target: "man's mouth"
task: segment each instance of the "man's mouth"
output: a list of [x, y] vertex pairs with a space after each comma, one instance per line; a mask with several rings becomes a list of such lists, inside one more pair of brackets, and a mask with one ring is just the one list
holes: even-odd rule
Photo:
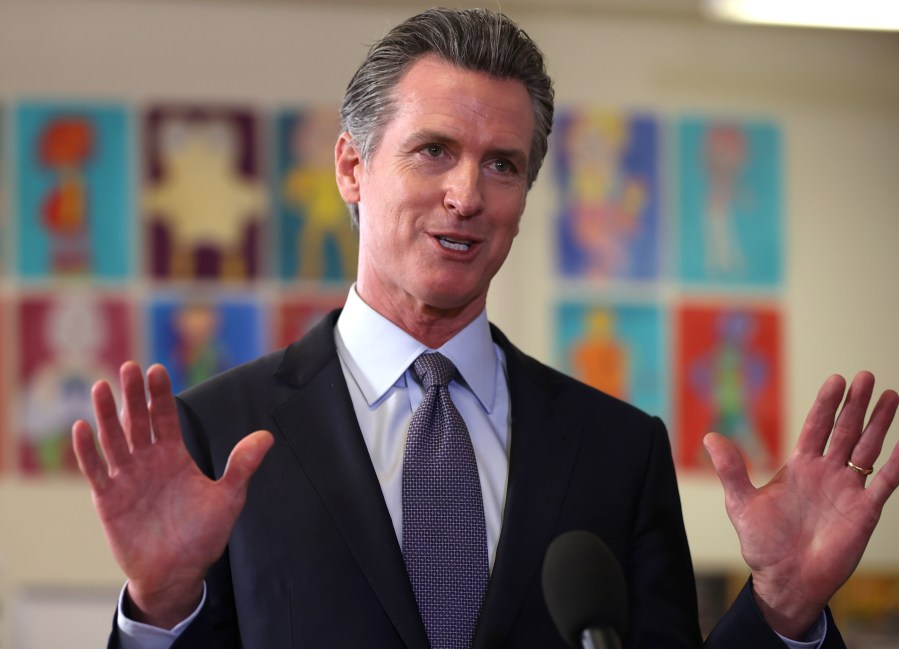
[[441, 246], [448, 249], [458, 251], [468, 251], [472, 245], [471, 241], [460, 240], [444, 236], [438, 236], [437, 239]]

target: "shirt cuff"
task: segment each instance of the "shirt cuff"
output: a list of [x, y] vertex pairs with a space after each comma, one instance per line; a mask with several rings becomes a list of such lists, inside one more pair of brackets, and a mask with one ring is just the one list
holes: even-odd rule
[[809, 629], [803, 641], [798, 641], [789, 639], [777, 634], [789, 649], [820, 649], [826, 636], [827, 628], [827, 621], [825, 613], [822, 611], [819, 619], [814, 626]]
[[132, 620], [125, 615], [127, 582], [120, 594], [116, 619], [119, 635], [121, 649], [169, 649], [180, 635], [197, 616], [205, 603], [206, 595], [206, 585], [204, 581], [201, 600], [198, 606], [189, 617], [175, 625], [172, 629], [164, 629]]

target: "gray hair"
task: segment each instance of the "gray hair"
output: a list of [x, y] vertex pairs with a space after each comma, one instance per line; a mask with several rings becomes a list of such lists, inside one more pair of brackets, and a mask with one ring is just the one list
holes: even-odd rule
[[[459, 68], [483, 73], [497, 79], [522, 81], [531, 99], [535, 122], [527, 173], [527, 187], [531, 187], [536, 178], [547, 151], [554, 110], [554, 93], [551, 80], [546, 71], [543, 55], [532, 39], [506, 15], [484, 9], [453, 10], [436, 7], [412, 17], [394, 28], [371, 47], [367, 55], [347, 87], [340, 110], [343, 129], [349, 133], [363, 160], [368, 161], [379, 144], [384, 129], [396, 112], [394, 89], [412, 64], [426, 54], [434, 54]], [[358, 227], [358, 205], [351, 203], [348, 207], [353, 221]]]

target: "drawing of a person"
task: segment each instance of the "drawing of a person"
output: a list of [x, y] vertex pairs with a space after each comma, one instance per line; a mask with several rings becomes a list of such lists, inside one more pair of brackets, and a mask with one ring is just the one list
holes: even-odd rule
[[714, 125], [707, 130], [704, 143], [703, 159], [707, 182], [704, 216], [704, 247], [706, 270], [711, 273], [732, 273], [742, 271], [745, 267], [745, 258], [735, 220], [735, 209], [740, 186], [740, 177], [747, 161], [747, 148], [746, 137], [739, 127], [727, 125]]
[[294, 159], [299, 161], [286, 173], [282, 191], [286, 202], [302, 215], [303, 224], [298, 240], [298, 276], [305, 278], [322, 278], [325, 273], [325, 247], [330, 241], [337, 247], [341, 279], [355, 276], [358, 251], [357, 238], [347, 214], [346, 207], [338, 191], [334, 175], [333, 144], [334, 134], [339, 132], [340, 124], [336, 113], [320, 110], [311, 111], [296, 122], [291, 135], [291, 143]]
[[51, 270], [58, 274], [78, 274], [87, 271], [90, 262], [89, 209], [88, 191], [84, 175], [84, 166], [91, 157], [94, 144], [94, 136], [91, 124], [87, 120], [74, 117], [52, 119], [41, 134], [39, 150], [40, 164], [53, 170], [56, 176], [54, 184], [45, 197], [41, 212], [41, 223], [49, 239]]
[[51, 473], [77, 470], [69, 433], [72, 421], [79, 419], [92, 420], [91, 387], [97, 377], [112, 381], [114, 377], [101, 358], [104, 341], [107, 337], [106, 321], [95, 303], [85, 298], [72, 296], [50, 304], [41, 330], [28, 334], [42, 337], [50, 352], [48, 359], [40, 365], [23, 386], [24, 430], [22, 465], [25, 470]]
[[[753, 316], [738, 312], [724, 312], [717, 319], [717, 337], [714, 346], [707, 355], [696, 360], [691, 375], [693, 387], [712, 413], [710, 429], [732, 439], [740, 445], [751, 467], [768, 467], [772, 459], [754, 419], [757, 397], [770, 373], [766, 360], [751, 349], [750, 344], [754, 326]], [[706, 456], [703, 451], [697, 450], [699, 461], [704, 463]]]
[[568, 190], [568, 201], [572, 233], [585, 258], [585, 275], [595, 277], [613, 277], [627, 270], [631, 262], [629, 244], [636, 235], [640, 226], [640, 216], [646, 204], [646, 186], [642, 179], [631, 176], [622, 168], [621, 157], [629, 144], [628, 124], [622, 117], [604, 113], [580, 113], [573, 117], [566, 138], [566, 148], [570, 157], [570, 184]]
[[588, 314], [586, 320], [586, 330], [582, 339], [572, 347], [570, 354], [572, 368], [577, 376], [586, 383], [607, 393], [622, 399], [628, 398], [629, 357], [627, 347], [615, 336], [615, 314], [607, 309], [597, 309]]

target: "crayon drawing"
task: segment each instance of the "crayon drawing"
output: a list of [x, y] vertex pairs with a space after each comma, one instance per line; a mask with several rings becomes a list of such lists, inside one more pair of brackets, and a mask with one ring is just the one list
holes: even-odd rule
[[662, 315], [658, 307], [650, 305], [597, 304], [565, 303], [558, 306], [556, 320], [557, 324], [556, 355], [561, 370], [590, 385], [620, 399], [625, 400], [654, 415], [664, 416], [667, 411]]
[[276, 124], [277, 150], [277, 179], [276, 184], [279, 260], [279, 276], [285, 279], [329, 280], [349, 282], [355, 278], [358, 253], [358, 235], [351, 223], [348, 211], [337, 189], [334, 165], [334, 144], [341, 127], [337, 109], [309, 108], [280, 114]]
[[782, 387], [780, 315], [774, 308], [756, 306], [700, 305], [682, 305], [677, 312], [676, 404], [678, 441], [675, 459], [681, 468], [698, 469], [711, 467], [701, 441], [706, 432], [714, 431], [732, 439], [740, 448], [750, 468], [763, 471], [773, 470], [781, 464], [782, 428]]
[[782, 282], [783, 264], [783, 233], [781, 197], [781, 157], [779, 132], [773, 125], [765, 123], [742, 123], [685, 119], [678, 126], [679, 214], [679, 275], [683, 281], [694, 284], [715, 283], [776, 288]]
[[78, 418], [93, 423], [90, 390], [95, 380], [106, 379], [115, 384], [119, 366], [133, 356], [132, 323], [131, 309], [126, 300], [78, 291], [64, 294], [29, 295], [18, 304], [19, 355], [17, 407], [19, 436], [18, 451], [20, 468], [27, 473], [45, 474], [78, 472], [71, 444], [71, 426]]
[[128, 120], [124, 108], [107, 105], [82, 105], [28, 102], [18, 106], [16, 113], [17, 220], [18, 242], [18, 270], [24, 278], [91, 276], [107, 279], [122, 279], [131, 272], [130, 255], [132, 214], [130, 184], [131, 161], [128, 143]]
[[569, 110], [560, 112], [554, 125], [553, 165], [560, 195], [560, 209], [558, 221], [558, 261], [561, 273], [565, 277], [601, 279], [620, 278], [639, 280], [653, 280], [659, 275], [659, 202], [657, 125], [654, 119], [644, 116], [597, 110]]
[[168, 369], [175, 392], [185, 389], [229, 368], [257, 357], [265, 351], [263, 314], [259, 304], [249, 299], [232, 298], [216, 300], [180, 297], [160, 297], [153, 300], [149, 306], [150, 350], [152, 361], [162, 363]]
[[259, 248], [267, 203], [267, 196], [259, 164], [259, 122], [250, 111], [236, 108], [159, 106], [150, 110], [144, 120], [145, 178], [142, 207], [147, 233], [147, 253], [152, 277], [167, 279], [195, 279], [244, 280], [256, 277], [259, 272]]

